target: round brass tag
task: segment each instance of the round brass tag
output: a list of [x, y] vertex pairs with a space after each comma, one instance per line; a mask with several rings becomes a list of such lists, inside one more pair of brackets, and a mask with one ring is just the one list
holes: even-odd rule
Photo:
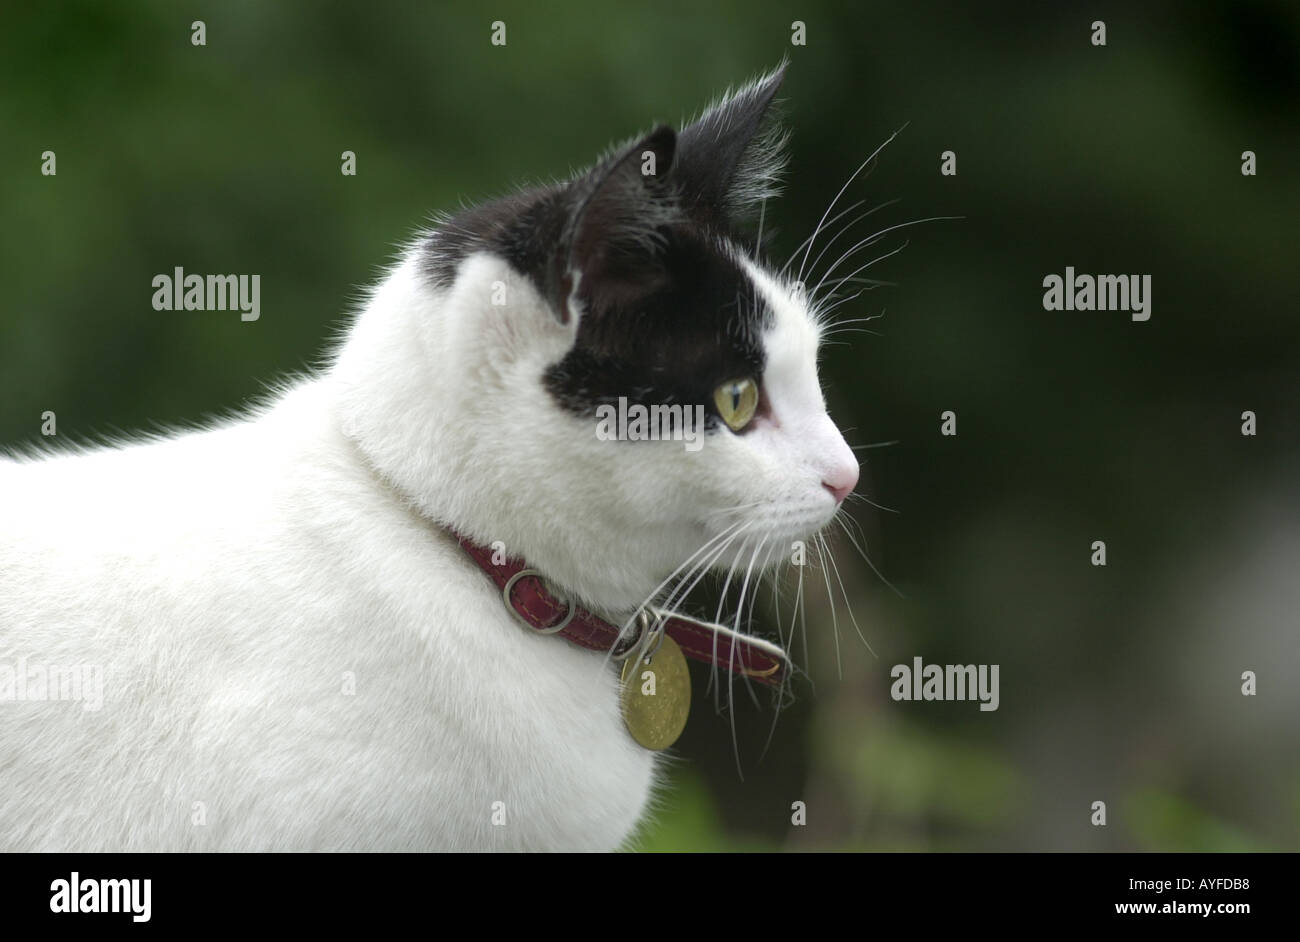
[[632, 737], [645, 748], [656, 751], [668, 748], [677, 740], [684, 728], [689, 714], [691, 695], [690, 677], [685, 658], [676, 642], [666, 635], [649, 664], [641, 658], [630, 658], [623, 664], [621, 698], [624, 721]]

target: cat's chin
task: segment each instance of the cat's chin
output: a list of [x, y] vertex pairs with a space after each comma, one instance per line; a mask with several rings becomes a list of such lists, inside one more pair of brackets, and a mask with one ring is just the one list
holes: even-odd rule
[[748, 571], [755, 576], [792, 564], [799, 564], [834, 518], [820, 515], [805, 524], [793, 526], [772, 526], [751, 528], [729, 540], [725, 537], [717, 541], [721, 549], [715, 547], [713, 560], [708, 567], [712, 572], [724, 574], [732, 573], [739, 579]]
[[791, 549], [793, 543], [810, 541], [834, 522], [839, 502], [813, 500], [784, 507], [775, 505], [760, 514], [742, 521], [732, 520], [706, 525], [706, 538], [713, 543], [714, 550], [726, 545], [728, 554], [733, 546], [751, 551], [760, 544]]

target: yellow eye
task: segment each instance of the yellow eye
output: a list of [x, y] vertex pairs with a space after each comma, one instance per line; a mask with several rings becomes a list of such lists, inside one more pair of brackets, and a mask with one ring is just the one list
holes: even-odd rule
[[714, 402], [721, 417], [732, 430], [739, 431], [749, 424], [754, 415], [758, 405], [759, 393], [756, 383], [752, 379], [745, 378], [725, 382], [714, 391]]

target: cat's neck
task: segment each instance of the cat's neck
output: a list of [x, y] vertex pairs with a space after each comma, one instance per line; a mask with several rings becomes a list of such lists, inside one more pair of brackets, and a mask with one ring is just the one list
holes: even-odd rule
[[[635, 610], [679, 560], [651, 522], [634, 518], [632, 504], [621, 518], [571, 513], [573, 494], [596, 486], [619, 487], [622, 482], [594, 480], [590, 453], [565, 454], [537, 445], [536, 430], [509, 414], [506, 384], [535, 384], [547, 357], [558, 358], [565, 342], [552, 326], [527, 308], [528, 283], [491, 259], [474, 260], [451, 289], [431, 289], [412, 255], [376, 290], [337, 351], [335, 363], [326, 376], [339, 426], [370, 468], [429, 521], [488, 547], [499, 543], [507, 556], [523, 558], [584, 606], [615, 615]], [[483, 299], [497, 281], [520, 302], [494, 311]], [[483, 331], [498, 331], [491, 345], [479, 341]], [[501, 342], [500, 331], [517, 333], [517, 343]]]

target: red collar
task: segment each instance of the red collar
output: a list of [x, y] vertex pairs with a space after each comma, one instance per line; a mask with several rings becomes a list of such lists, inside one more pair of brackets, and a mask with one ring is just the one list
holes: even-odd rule
[[[591, 650], [607, 652], [618, 646], [615, 656], [624, 654], [642, 639], [638, 637], [619, 643], [620, 631], [618, 627], [571, 603], [561, 602], [547, 590], [538, 571], [526, 567], [522, 560], [509, 559], [499, 565], [493, 561], [494, 551], [457, 536], [461, 546], [502, 591], [505, 604], [524, 624], [540, 633], [557, 634], [570, 642]], [[769, 686], [781, 687], [789, 671], [788, 660], [783, 650], [775, 644], [739, 634], [724, 626], [673, 613], [652, 613], [662, 615], [664, 630], [688, 657], [749, 677]]]

